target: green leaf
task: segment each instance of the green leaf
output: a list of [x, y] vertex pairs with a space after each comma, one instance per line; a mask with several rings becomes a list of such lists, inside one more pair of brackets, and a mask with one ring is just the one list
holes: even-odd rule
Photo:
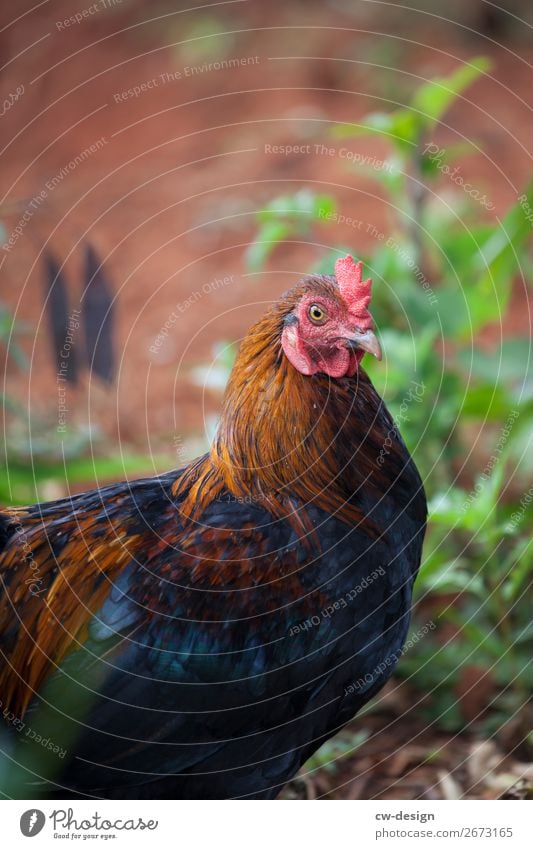
[[313, 223], [320, 222], [327, 222], [329, 216], [335, 212], [335, 201], [330, 195], [316, 194], [308, 188], [304, 188], [292, 195], [283, 195], [273, 199], [261, 210], [256, 214], [261, 226], [255, 239], [249, 246], [245, 254], [246, 264], [250, 270], [257, 271], [261, 269], [277, 244], [287, 239], [310, 233]]
[[479, 257], [480, 245], [484, 244], [494, 232], [494, 224], [489, 223], [475, 226], [466, 226], [459, 228], [453, 225], [457, 223], [455, 215], [449, 215], [447, 209], [441, 205], [436, 214], [431, 216], [432, 234], [438, 243], [438, 249], [444, 253], [447, 263], [446, 276], [452, 282], [457, 274], [467, 273], [471, 276], [476, 273], [475, 265], [479, 263]]
[[266, 223], [261, 227], [255, 240], [250, 244], [245, 253], [245, 261], [248, 268], [252, 271], [257, 271], [261, 269], [277, 244], [285, 239], [289, 234], [291, 230], [290, 225], [286, 222], [273, 220]]
[[532, 357], [532, 342], [526, 338], [505, 339], [500, 348], [493, 352], [482, 351], [477, 348], [471, 351], [460, 350], [457, 355], [465, 372], [485, 381], [491, 386], [502, 385], [503, 389], [511, 383], [515, 384], [524, 382], [530, 373]]
[[448, 610], [447, 617], [450, 621], [455, 623], [460, 629], [460, 635], [470, 647], [473, 651], [473, 657], [477, 657], [479, 649], [483, 648], [486, 652], [499, 661], [502, 655], [508, 648], [500, 638], [497, 632], [490, 633], [481, 623], [476, 622], [472, 617], [468, 622], [464, 616], [452, 609]]
[[349, 728], [322, 745], [305, 764], [305, 771], [307, 772], [319, 769], [334, 772], [342, 765], [338, 762], [344, 757], [352, 754], [365, 742], [369, 735], [369, 732], [364, 730], [350, 733]]
[[494, 531], [498, 521], [497, 508], [499, 503], [505, 466], [502, 459], [489, 473], [480, 474], [470, 492], [466, 492], [458, 488], [453, 488], [433, 498], [428, 505], [430, 521], [452, 529], [460, 529], [468, 532], [481, 542], [486, 542]]
[[410, 149], [416, 144], [419, 136], [420, 128], [419, 116], [410, 109], [399, 109], [389, 113], [381, 112], [370, 113], [359, 123], [335, 125], [331, 131], [334, 138], [342, 139], [368, 135], [387, 136], [399, 149]]
[[72, 486], [82, 484], [88, 489], [116, 479], [123, 479], [129, 475], [153, 474], [154, 466], [164, 460], [164, 467], [168, 466], [170, 458], [147, 457], [131, 454], [125, 454], [119, 457], [83, 458], [70, 459], [63, 463], [49, 463], [41, 462], [31, 465], [17, 461], [9, 462], [7, 469], [0, 477], [0, 496], [4, 502], [15, 503], [32, 503], [42, 500], [41, 488], [51, 481], [64, 485], [67, 494]]
[[489, 59], [485, 57], [477, 57], [459, 68], [447, 77], [439, 77], [421, 86], [416, 92], [411, 101], [412, 107], [422, 113], [424, 123], [428, 128], [434, 126], [453, 103], [459, 94], [463, 91], [484, 73], [488, 72], [492, 66]]
[[[502, 588], [502, 594], [506, 601], [513, 601], [522, 593], [533, 578], [533, 549], [529, 540], [519, 539], [514, 552], [514, 564]], [[533, 628], [533, 621], [530, 626]]]
[[[471, 318], [473, 330], [477, 329], [490, 321], [499, 320], [506, 310], [509, 302], [513, 277], [520, 268], [520, 258], [522, 250], [531, 236], [531, 226], [525, 215], [521, 204], [517, 203], [508, 212], [499, 226], [494, 229], [473, 257], [470, 269], [464, 269], [465, 274], [471, 275], [474, 281], [471, 288], [466, 279], [463, 281], [469, 298], [473, 291], [477, 296], [472, 301]], [[524, 193], [527, 203], [533, 207], [533, 182]], [[463, 328], [463, 333], [470, 333], [470, 325]]]
[[482, 599], [486, 596], [486, 590], [480, 577], [472, 574], [466, 570], [453, 568], [451, 563], [449, 569], [444, 569], [432, 578], [425, 580], [425, 589], [442, 594], [458, 592], [467, 592], [473, 595], [477, 598]]
[[[470, 385], [461, 399], [461, 417], [492, 421], [501, 421], [508, 413], [513, 402], [504, 385], [493, 385], [494, 372], [491, 377], [486, 383]], [[461, 356], [466, 352], [461, 352]]]
[[370, 168], [366, 169], [366, 174], [376, 180], [394, 197], [399, 199], [405, 197], [405, 187], [407, 167], [407, 157], [403, 156], [397, 149], [394, 153], [385, 160], [383, 167], [379, 168]]
[[463, 65], [447, 77], [439, 77], [421, 86], [413, 96], [410, 107], [398, 109], [391, 112], [380, 112], [370, 113], [359, 123], [343, 124], [337, 125], [331, 130], [333, 137], [340, 139], [351, 138], [363, 135], [386, 135], [399, 148], [408, 149], [419, 141], [422, 130], [432, 128], [447, 110], [460, 93], [491, 67], [490, 61], [484, 57], [478, 57]]
[[533, 437], [532, 416], [530, 411], [526, 409], [523, 415], [523, 419], [519, 419], [513, 433], [509, 445], [509, 458], [516, 466], [516, 477], [522, 480], [527, 486], [527, 482], [533, 479]]
[[442, 163], [450, 165], [459, 157], [463, 158], [478, 152], [476, 145], [471, 141], [467, 141], [448, 146], [432, 153], [428, 149], [421, 153], [420, 163], [422, 174], [429, 177], [436, 177], [440, 172]]
[[268, 203], [266, 207], [257, 213], [258, 220], [263, 223], [268, 223], [275, 220], [284, 219], [295, 221], [301, 219], [307, 223], [309, 219], [321, 219], [335, 210], [335, 199], [329, 195], [317, 194], [309, 189], [303, 188], [294, 194], [278, 196]]
[[[531, 235], [531, 227], [519, 203], [513, 206], [500, 223], [492, 227], [485, 225], [466, 232], [453, 226], [453, 221], [449, 222], [447, 228], [432, 229], [447, 258], [444, 268], [445, 285], [438, 289], [438, 313], [445, 332], [456, 336], [461, 340], [470, 340], [473, 333], [494, 321], [500, 321], [508, 307], [514, 276], [521, 267], [525, 246]], [[524, 195], [533, 206], [533, 183]]]
[[337, 246], [323, 254], [315, 261], [310, 269], [310, 273], [330, 275], [333, 271], [336, 260], [348, 254], [356, 256], [353, 246]]
[[393, 122], [392, 117], [392, 113], [378, 112], [374, 113], [370, 113], [359, 123], [342, 124], [333, 126], [331, 130], [331, 135], [335, 138], [342, 139], [355, 137], [374, 133], [374, 132], [390, 134]]

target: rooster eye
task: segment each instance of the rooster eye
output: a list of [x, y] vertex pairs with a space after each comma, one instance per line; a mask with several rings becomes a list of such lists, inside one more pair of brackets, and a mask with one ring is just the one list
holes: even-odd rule
[[309, 307], [309, 317], [313, 323], [318, 324], [324, 323], [327, 318], [327, 314], [323, 307], [317, 304], [314, 304]]

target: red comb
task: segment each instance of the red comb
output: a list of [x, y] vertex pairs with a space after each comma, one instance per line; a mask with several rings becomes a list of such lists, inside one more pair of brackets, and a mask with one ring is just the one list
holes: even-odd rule
[[368, 309], [371, 298], [372, 279], [362, 280], [362, 261], [355, 263], [351, 255], [337, 260], [335, 264], [335, 275], [338, 282], [341, 295], [351, 315], [356, 319], [358, 326], [365, 330], [373, 328], [373, 321]]

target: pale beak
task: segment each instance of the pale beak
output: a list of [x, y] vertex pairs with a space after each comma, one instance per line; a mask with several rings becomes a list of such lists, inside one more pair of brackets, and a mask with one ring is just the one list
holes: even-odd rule
[[343, 335], [344, 340], [351, 349], [362, 350], [371, 354], [379, 360], [382, 360], [382, 351], [378, 340], [372, 330], [365, 331], [350, 331]]

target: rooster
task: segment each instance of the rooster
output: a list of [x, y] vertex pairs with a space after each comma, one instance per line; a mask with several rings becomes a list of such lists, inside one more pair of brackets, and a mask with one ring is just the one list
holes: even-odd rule
[[[5, 755], [20, 765], [23, 798], [274, 798], [318, 747], [345, 725], [389, 679], [407, 636], [413, 584], [419, 567], [426, 519], [426, 504], [421, 478], [390, 416], [360, 364], [365, 352], [382, 357], [369, 310], [371, 280], [362, 280], [362, 265], [348, 256], [336, 262], [334, 276], [307, 276], [278, 300], [252, 328], [243, 341], [226, 390], [218, 430], [209, 452], [184, 468], [153, 478], [120, 483], [46, 504], [4, 510], [1, 515], [0, 696], [13, 742]], [[22, 722], [33, 734], [12, 728]]]

